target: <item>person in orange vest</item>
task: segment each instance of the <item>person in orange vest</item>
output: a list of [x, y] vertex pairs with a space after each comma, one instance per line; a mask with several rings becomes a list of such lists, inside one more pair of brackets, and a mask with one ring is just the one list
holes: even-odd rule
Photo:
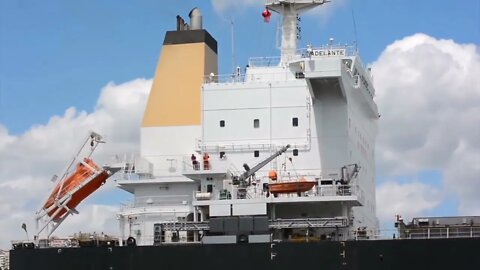
[[204, 165], [204, 170], [208, 170], [210, 169], [209, 162], [209, 157], [208, 153], [204, 153], [203, 159]]

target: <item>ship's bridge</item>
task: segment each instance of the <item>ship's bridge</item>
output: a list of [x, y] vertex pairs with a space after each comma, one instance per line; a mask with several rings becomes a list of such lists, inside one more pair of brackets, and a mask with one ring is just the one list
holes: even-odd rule
[[[266, 80], [281, 81], [304, 78], [299, 70], [293, 77], [287, 76], [282, 76], [282, 74], [278, 74], [278, 70], [268, 70], [268, 68], [283, 68], [287, 72], [286, 67], [298, 67], [302, 70], [306, 68], [302, 62], [313, 60], [319, 60], [336, 59], [335, 61], [341, 60], [345, 67], [346, 71], [350, 73], [351, 77], [356, 77], [356, 83], [362, 83], [359, 76], [366, 74], [359, 74], [359, 71], [354, 69], [354, 61], [360, 65], [362, 70], [366, 69], [362, 63], [354, 46], [348, 45], [326, 45], [315, 47], [309, 45], [305, 48], [298, 49], [293, 57], [284, 66], [281, 62], [281, 56], [275, 56], [249, 57], [248, 64], [243, 70], [238, 66], [233, 74], [225, 74], [221, 75], [215, 74], [211, 74], [204, 77], [204, 84], [244, 83], [247, 82], [264, 81]], [[372, 80], [370, 74], [363, 80]], [[274, 77], [264, 76], [274, 74], [281, 76]], [[371, 81], [368, 85], [372, 85]], [[372, 96], [375, 94], [372, 91]]]
[[365, 67], [359, 56], [355, 46], [347, 45], [334, 45], [330, 44], [317, 47], [309, 46], [297, 50], [295, 55], [287, 62], [283, 64], [281, 56], [257, 57], [250, 57], [248, 64], [244, 69], [238, 66], [233, 74], [221, 75], [211, 74], [204, 77], [204, 90], [214, 90], [219, 87], [222, 88], [230, 84], [244, 84], [293, 81], [301, 79], [306, 79], [310, 89], [310, 94], [314, 98], [320, 94], [319, 92], [326, 87], [333, 88], [342, 84], [346, 86], [341, 89], [343, 97], [347, 95], [343, 89], [351, 85], [354, 89], [359, 89], [359, 94], [370, 112], [372, 117], [378, 117], [378, 111], [373, 99], [375, 95], [375, 90], [373, 86], [373, 79], [370, 73], [370, 69]]
[[[302, 59], [317, 58], [338, 58], [353, 57], [357, 55], [357, 53], [354, 46], [346, 45], [325, 45], [317, 47], [309, 46], [305, 48], [298, 49], [294, 57], [290, 61], [290, 63], [295, 62]], [[280, 56], [271, 56], [269, 57], [250, 57], [248, 62], [248, 66], [257, 68], [266, 67], [279, 66], [281, 58]]]

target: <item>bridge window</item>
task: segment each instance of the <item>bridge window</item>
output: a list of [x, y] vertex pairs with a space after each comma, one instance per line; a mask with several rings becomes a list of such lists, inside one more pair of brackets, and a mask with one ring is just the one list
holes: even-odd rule
[[298, 156], [298, 149], [293, 149], [293, 156]]
[[299, 118], [295, 117], [293, 118], [292, 119], [292, 126], [294, 127], [298, 127], [298, 119]]
[[260, 124], [259, 119], [254, 119], [254, 128], [259, 128]]
[[259, 157], [259, 152], [260, 151], [256, 150], [254, 152], [254, 157]]
[[225, 127], [225, 120], [220, 120], [219, 124], [220, 126], [221, 127]]

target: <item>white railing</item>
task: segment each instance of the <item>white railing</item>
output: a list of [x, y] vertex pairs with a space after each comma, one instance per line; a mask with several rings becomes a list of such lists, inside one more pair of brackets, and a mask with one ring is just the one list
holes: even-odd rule
[[238, 74], [240, 75], [232, 74], [223, 74], [219, 75], [210, 75], [204, 76], [204, 82], [205, 84], [216, 83], [244, 83], [245, 81], [245, 74]]
[[[312, 57], [312, 55], [315, 51], [321, 51], [327, 53], [323, 56], [318, 57], [346, 57], [358, 55], [357, 54], [355, 46], [347, 45], [343, 45], [337, 44], [335, 45], [326, 45], [315, 47], [305, 48], [301, 48], [296, 51], [296, 55], [290, 60], [294, 61], [299, 59]], [[269, 56], [265, 57], [250, 57], [248, 63], [249, 67], [267, 67], [276, 66], [280, 65], [280, 60], [281, 60], [280, 56]], [[328, 55], [328, 51], [337, 51], [342, 49], [345, 53], [345, 55]]]
[[[269, 56], [267, 57], [251, 57], [249, 58], [248, 63], [249, 67], [265, 67], [278, 66], [280, 63], [280, 56]], [[300, 56], [297, 57], [300, 58]]]
[[222, 74], [218, 75], [210, 75], [204, 76], [204, 84], [243, 84], [247, 82], [259, 82], [257, 83], [268, 82], [293, 81], [297, 79], [293, 73], [289, 69], [285, 69], [281, 71], [259, 72], [258, 71], [252, 72], [248, 72], [248, 74], [243, 73], [238, 75], [227, 74], [227, 75]]
[[402, 239], [437, 239], [460, 238], [480, 238], [480, 226], [475, 226], [465, 225], [463, 226], [437, 227], [411, 228], [406, 229], [401, 232], [397, 229], [380, 229], [374, 233], [375, 237], [373, 239], [379, 240]]
[[470, 226], [464, 225], [466, 226], [437, 227], [417, 228], [412, 229], [410, 228], [405, 228], [401, 234], [399, 238], [408, 239], [427, 239], [450, 238], [473, 238], [480, 237], [480, 226]]
[[183, 202], [188, 202], [191, 196], [187, 195], [159, 195], [157, 196], [136, 196], [135, 199], [128, 204], [129, 207], [146, 207], [150, 206], [169, 205], [181, 204]]
[[[316, 186], [310, 190], [305, 192], [301, 192], [300, 195], [296, 192], [276, 194], [274, 198], [286, 198], [309, 197], [339, 197], [356, 196], [358, 201], [363, 202], [363, 191], [356, 185], [339, 185], [324, 185]], [[273, 194], [271, 194], [260, 185], [247, 187], [246, 197], [243, 198], [238, 196], [238, 187], [232, 185], [229, 189], [223, 190], [215, 190], [206, 196], [206, 192], [193, 191], [193, 201], [218, 200], [223, 200], [230, 199], [234, 200], [247, 199], [256, 199], [274, 197]]]
[[[240, 143], [236, 142], [226, 143], [204, 143], [201, 139], [197, 138], [196, 141], [196, 150], [202, 152], [219, 152], [223, 151], [234, 152], [242, 152], [256, 150], [264, 151], [275, 150], [275, 151], [281, 148], [283, 146], [278, 144], [272, 143]], [[291, 149], [306, 150], [310, 149], [310, 138], [311, 134], [307, 134], [307, 137], [302, 138], [307, 142], [298, 144], [290, 143]]]

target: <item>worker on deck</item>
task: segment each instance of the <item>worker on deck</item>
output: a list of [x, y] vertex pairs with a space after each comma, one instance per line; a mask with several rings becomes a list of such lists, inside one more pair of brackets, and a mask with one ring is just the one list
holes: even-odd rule
[[194, 170], [199, 170], [200, 168], [199, 163], [196, 159], [195, 153], [194, 155], [193, 153], [191, 156], [192, 165]]
[[210, 169], [209, 162], [209, 157], [208, 153], [204, 153], [203, 160], [204, 166], [204, 170], [208, 170]]
[[275, 170], [270, 170], [268, 173], [269, 180], [270, 178], [272, 181], [276, 181], [277, 179], [277, 174]]

